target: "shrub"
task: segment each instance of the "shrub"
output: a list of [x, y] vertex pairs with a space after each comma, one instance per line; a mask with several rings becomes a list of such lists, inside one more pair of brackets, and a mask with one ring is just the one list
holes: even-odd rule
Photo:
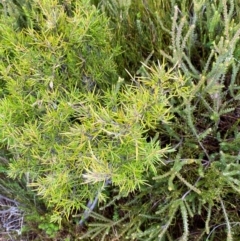
[[[191, 11], [191, 15], [187, 14], [185, 6], [180, 9], [180, 5], [174, 6], [171, 30], [166, 31], [171, 37], [171, 44], [168, 49], [161, 52], [167, 62], [167, 68], [171, 68], [173, 75], [177, 76], [175, 81], [168, 84], [169, 88], [165, 92], [169, 97], [170, 106], [169, 113], [174, 116], [169, 123], [156, 126], [152, 131], [152, 135], [158, 134], [162, 143], [169, 144], [177, 150], [173, 153], [168, 155], [165, 168], [158, 169], [158, 173], [153, 179], [151, 188], [143, 189], [134, 199], [126, 202], [123, 209], [128, 211], [130, 222], [121, 230], [124, 235], [134, 240], [192, 240], [196, 226], [202, 230], [197, 236], [197, 240], [212, 239], [213, 232], [220, 232], [221, 239], [232, 240], [238, 237], [238, 216], [232, 213], [233, 207], [239, 207], [234, 197], [239, 196], [239, 148], [236, 148], [239, 144], [239, 83], [238, 76], [239, 68], [238, 53], [240, 26], [238, 22], [231, 21], [234, 11], [234, 1], [225, 1], [211, 4], [207, 1], [194, 1]], [[160, 73], [166, 67], [162, 64], [156, 66], [148, 67], [144, 66], [143, 77], [135, 79], [135, 83], [144, 82], [145, 86], [157, 86], [164, 82], [164, 77]], [[203, 227], [197, 226], [196, 219], [204, 220]], [[180, 221], [183, 227], [178, 229]], [[214, 14], [220, 18], [213, 18]], [[215, 210], [221, 210], [218, 214]]]
[[[74, 105], [84, 98], [83, 93], [91, 92], [87, 96], [94, 95], [93, 92], [99, 93], [107, 87], [117, 82], [116, 66], [114, 59], [119, 53], [118, 47], [110, 44], [112, 35], [108, 26], [108, 21], [104, 14], [100, 14], [96, 8], [90, 5], [88, 1], [79, 1], [70, 7], [70, 12], [66, 10], [64, 6], [54, 1], [35, 1], [31, 3], [24, 1], [16, 7], [14, 2], [3, 2], [5, 11], [1, 14], [0, 27], [1, 36], [0, 40], [1, 44], [0, 48], [1, 56], [0, 72], [1, 80], [0, 121], [1, 131], [0, 135], [1, 147], [8, 150], [8, 158], [12, 158], [10, 176], [20, 178], [22, 184], [26, 185], [51, 175], [42, 158], [52, 165], [48, 158], [52, 159], [55, 151], [54, 144], [66, 145], [61, 141], [61, 132], [69, 130], [80, 117], [76, 112]], [[77, 204], [76, 209], [85, 204], [84, 200], [90, 198], [79, 193], [75, 196], [82, 196], [67, 212], [68, 214], [73, 206]], [[20, 24], [18, 20], [25, 9], [24, 21]], [[74, 188], [75, 182], [68, 187], [74, 192]], [[66, 161], [67, 166], [60, 168], [67, 169], [69, 164], [68, 157]], [[49, 200], [45, 198], [45, 203], [49, 205]], [[41, 141], [45, 143], [42, 147]], [[81, 180], [81, 174], [78, 179]]]
[[[80, 238], [102, 240], [110, 239], [153, 240], [185, 240], [200, 239], [213, 240], [214, 233], [229, 241], [239, 236], [238, 223], [239, 167], [239, 60], [238, 41], [240, 33], [240, 24], [232, 20], [234, 13], [239, 19], [239, 9], [234, 1], [204, 1], [171, 1], [171, 6], [162, 4], [172, 10], [172, 21], [168, 18], [165, 25], [154, 11], [154, 2], [102, 1], [97, 5], [111, 17], [111, 26], [117, 26], [116, 35], [125, 53], [118, 57], [119, 50], [112, 38], [107, 18], [86, 1], [74, 2], [69, 5], [59, 4], [55, 1], [37, 1], [29, 7], [26, 24], [17, 29], [13, 17], [2, 16], [1, 31], [1, 52], [4, 60], [1, 64], [2, 88], [0, 110], [1, 141], [11, 154], [12, 159], [9, 165], [8, 175], [13, 178], [25, 179], [28, 186], [35, 190], [48, 207], [46, 217], [38, 227], [55, 235], [58, 227], [54, 224], [50, 225], [50, 221], [65, 225], [68, 220], [78, 223], [82, 227], [90, 216], [88, 229]], [[125, 81], [115, 73], [121, 73], [126, 66], [134, 76]], [[129, 34], [135, 40], [129, 42], [126, 36], [133, 25], [137, 31]], [[156, 35], [160, 38], [157, 44], [151, 38]], [[99, 200], [98, 212], [92, 212]], [[135, 42], [140, 32], [144, 38]], [[140, 69], [135, 67], [145, 59]], [[130, 12], [131, 7], [138, 10]]]
[[11, 19], [2, 18], [1, 33], [2, 39], [1, 52], [4, 53], [5, 59], [1, 66], [1, 76], [4, 83], [3, 96], [1, 100], [1, 114], [0, 125], [2, 130], [1, 141], [6, 144], [13, 157], [9, 169], [9, 177], [26, 179], [27, 185], [33, 187], [43, 199], [52, 215], [51, 220], [60, 224], [63, 218], [69, 218], [75, 213], [85, 208], [87, 200], [92, 200], [97, 196], [101, 200], [106, 200], [106, 196], [103, 191], [104, 187], [110, 183], [119, 189], [119, 194], [124, 197], [134, 190], [139, 190], [147, 181], [146, 175], [151, 175], [157, 172], [155, 165], [161, 165], [161, 157], [171, 150], [166, 146], [160, 147], [157, 142], [147, 142], [145, 132], [150, 128], [154, 128], [161, 122], [167, 123], [170, 119], [168, 98], [164, 93], [164, 89], [168, 86], [158, 86], [154, 89], [127, 85], [120, 91], [122, 79], [111, 87], [110, 83], [114, 83], [115, 67], [113, 60], [118, 51], [110, 47], [110, 33], [107, 26], [107, 19], [95, 9], [83, 1], [75, 4], [73, 16], [68, 16], [56, 1], [39, 1], [32, 5], [31, 17], [36, 23], [17, 32], [10, 23], [7, 27], [6, 22], [11, 23]]
[[162, 123], [147, 132], [152, 137], [158, 135], [162, 145], [169, 144], [177, 150], [168, 156], [165, 167], [157, 168], [157, 174], [153, 178], [150, 188], [146, 186], [127, 200], [120, 201], [116, 199], [110, 203], [118, 204], [118, 213], [126, 212], [124, 216], [120, 216], [116, 223], [94, 214], [91, 215], [96, 219], [95, 223], [90, 224], [90, 230], [85, 236], [100, 232], [106, 235], [111, 228], [118, 231], [118, 238], [127, 238], [133, 240], [217, 240], [217, 236], [225, 240], [237, 240], [239, 236], [238, 225], [238, 203], [235, 198], [239, 196], [239, 110], [239, 50], [238, 52], [240, 28], [238, 21], [231, 20], [234, 14], [239, 17], [238, 2], [228, 1], [210, 3], [210, 1], [195, 1], [191, 6], [175, 2], [176, 6], [173, 6], [172, 28], [162, 28], [171, 38], [171, 44], [161, 52], [167, 64], [162, 61], [157, 65], [143, 65], [140, 78], [134, 78], [133, 84], [145, 83], [143, 88], [159, 86], [165, 81], [163, 69], [171, 69], [175, 81], [167, 79], [168, 87], [164, 93], [170, 95], [168, 99], [171, 107], [168, 112], [174, 117], [166, 124]]

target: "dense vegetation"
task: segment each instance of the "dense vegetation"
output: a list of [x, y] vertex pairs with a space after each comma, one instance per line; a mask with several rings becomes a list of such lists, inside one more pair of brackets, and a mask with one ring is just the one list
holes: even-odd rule
[[240, 6], [238, 0], [175, 0], [169, 1], [109, 0], [15, 0], [1, 1], [0, 28], [0, 172], [1, 177], [0, 218], [3, 236], [7, 240], [95, 240], [172, 241], [223, 240], [232, 241], [240, 239], [239, 217], [240, 177], [240, 71]]

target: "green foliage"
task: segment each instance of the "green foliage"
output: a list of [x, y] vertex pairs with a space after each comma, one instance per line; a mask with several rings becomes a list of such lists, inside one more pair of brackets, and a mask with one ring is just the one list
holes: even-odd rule
[[[146, 142], [146, 131], [150, 128], [155, 129], [159, 123], [167, 123], [172, 117], [169, 113], [169, 105], [168, 98], [164, 92], [168, 87], [168, 82], [152, 87], [126, 85], [120, 89], [122, 79], [115, 85], [104, 90], [105, 86], [112, 81], [114, 74], [114, 63], [112, 59], [116, 53], [109, 48], [107, 40], [110, 36], [107, 26], [107, 21], [105, 17], [87, 4], [82, 3], [75, 6], [75, 13], [74, 17], [68, 17], [60, 5], [55, 1], [35, 2], [41, 12], [37, 13], [39, 29], [29, 28], [16, 32], [11, 26], [1, 29], [3, 38], [1, 48], [5, 55], [6, 62], [2, 63], [1, 70], [2, 79], [5, 83], [5, 94], [1, 101], [1, 116], [0, 125], [2, 130], [1, 139], [8, 147], [13, 157], [9, 167], [9, 176], [13, 178], [26, 178], [27, 185], [33, 187], [42, 198], [52, 213], [51, 220], [60, 224], [63, 218], [70, 218], [71, 214], [84, 208], [87, 200], [92, 200], [99, 189], [108, 181], [118, 188], [121, 195], [125, 196], [147, 184], [146, 175], [152, 175], [157, 173], [156, 165], [161, 167], [162, 162], [161, 158], [172, 150], [166, 146], [161, 147], [158, 141]], [[101, 191], [100, 200], [108, 198]], [[166, 79], [172, 79], [171, 75], [166, 75]]]
[[[181, 240], [191, 240], [190, 236], [189, 225], [191, 218], [201, 215], [209, 222], [209, 216], [214, 205], [222, 209], [222, 216], [225, 220], [228, 232], [226, 240], [233, 240], [232, 228], [228, 216], [227, 208], [223, 205], [222, 198], [226, 199], [234, 193], [239, 195], [239, 170], [239, 151], [238, 144], [239, 138], [238, 115], [235, 114], [239, 107], [239, 101], [235, 100], [238, 90], [236, 72], [238, 72], [237, 53], [235, 49], [238, 43], [240, 31], [240, 25], [230, 21], [234, 9], [233, 1], [228, 5], [225, 1], [211, 6], [205, 14], [204, 8], [207, 1], [196, 1], [193, 5], [192, 14], [194, 18], [192, 19], [182, 13], [187, 10], [176, 5], [174, 9], [172, 26], [170, 33], [172, 41], [170, 48], [172, 52], [171, 54], [162, 51], [163, 56], [169, 61], [168, 66], [172, 66], [174, 72], [181, 76], [183, 75], [185, 80], [181, 89], [177, 88], [179, 92], [168, 99], [173, 107], [168, 110], [175, 115], [170, 124], [160, 126], [155, 129], [162, 138], [167, 137], [171, 144], [176, 143], [177, 149], [177, 155], [172, 153], [166, 163], [168, 168], [160, 171], [154, 179], [162, 186], [166, 186], [170, 192], [166, 195], [168, 202], [176, 205], [165, 205], [159, 204], [157, 213], [164, 217], [164, 211], [182, 219], [183, 225]], [[212, 8], [217, 8], [224, 20], [222, 26], [223, 31], [222, 36], [218, 33], [219, 38], [214, 38], [215, 42], [208, 51], [202, 52], [197, 49], [198, 38], [208, 34], [209, 29], [202, 29], [200, 25], [205, 21], [212, 25], [212, 18]], [[168, 219], [159, 226], [166, 227], [161, 231], [158, 225], [162, 222], [157, 223], [153, 232], [153, 222], [143, 233], [139, 232], [137, 236], [143, 240], [155, 240], [160, 236], [159, 240], [167, 238], [167, 230], [172, 230], [170, 226], [173, 216], [167, 215]], [[149, 69], [155, 78], [163, 79], [157, 75], [156, 67]], [[204, 217], [202, 210], [209, 202], [208, 216]], [[149, 220], [159, 217], [154, 214], [148, 214]], [[180, 236], [174, 236], [174, 231], [170, 232], [174, 240]], [[148, 74], [149, 70], [145, 68], [144, 77]], [[204, 232], [209, 233], [208, 223]], [[237, 205], [234, 199], [231, 199], [232, 205]], [[228, 132], [225, 126], [232, 126]], [[195, 53], [202, 55], [200, 60]], [[238, 219], [235, 215], [232, 220]], [[226, 150], [222, 150], [226, 144]], [[198, 205], [198, 211], [194, 205]], [[233, 119], [227, 121], [228, 117]], [[201, 44], [206, 43], [202, 40]]]
[[160, 1], [150, 0], [146, 1], [132, 0], [93, 0], [91, 1], [110, 17], [111, 28], [114, 30], [113, 42], [119, 43], [122, 49], [122, 54], [117, 58], [119, 74], [128, 80], [128, 76], [127, 72], [130, 72], [132, 75], [139, 74], [138, 70], [141, 66], [141, 62], [156, 61], [161, 58], [160, 49], [164, 48], [164, 46], [169, 44], [170, 38], [161, 30], [162, 21], [170, 27], [171, 23], [170, 16], [171, 18], [171, 2], [162, 0]]
[[[11, 147], [16, 159], [10, 166], [10, 176], [14, 177], [29, 174], [29, 185], [34, 186], [38, 192], [51, 207], [55, 207], [55, 215], [52, 220], [58, 220], [59, 216], [65, 215], [68, 217], [75, 210], [84, 206], [85, 200], [93, 198], [100, 185], [104, 184], [107, 180], [111, 180], [112, 184], [119, 187], [119, 191], [124, 196], [137, 189], [147, 182], [145, 179], [146, 171], [153, 174], [157, 172], [156, 165], [162, 164], [161, 157], [172, 149], [166, 148], [160, 148], [158, 142], [147, 142], [143, 135], [149, 127], [154, 128], [160, 122], [167, 122], [172, 118], [169, 114], [168, 99], [162, 94], [165, 86], [160, 86], [154, 90], [155, 96], [148, 88], [126, 86], [121, 92], [115, 94], [115, 88], [101, 96], [96, 93], [83, 93], [76, 92], [68, 93], [67, 96], [73, 96], [70, 100], [59, 99], [57, 107], [46, 108], [46, 112], [42, 115], [41, 119], [26, 123], [21, 127], [16, 127], [6, 134], [12, 139]], [[79, 123], [70, 123], [70, 114], [74, 114], [75, 118]], [[102, 195], [100, 199], [106, 199]], [[21, 156], [17, 158], [20, 152]]]
[[46, 233], [50, 238], [52, 237], [54, 238], [59, 230], [59, 226], [57, 224], [51, 223], [49, 218], [43, 217], [41, 217], [40, 220], [38, 227], [40, 229], [46, 232]]
[[34, 89], [45, 88], [48, 86], [50, 90], [61, 88], [62, 85], [66, 89], [74, 86], [91, 90], [96, 86], [101, 87], [110, 83], [114, 83], [117, 79], [115, 68], [114, 58], [119, 51], [109, 44], [112, 36], [108, 28], [108, 21], [103, 14], [100, 15], [98, 11], [87, 3], [80, 3], [75, 5], [74, 16], [68, 16], [63, 6], [59, 5], [57, 1], [43, 1], [41, 2], [35, 2], [33, 6], [34, 8], [31, 12], [31, 17], [36, 23], [32, 26], [21, 31], [15, 31], [14, 27], [11, 23], [6, 30], [6, 22], [15, 21], [15, 15], [11, 18], [2, 16], [1, 30], [2, 42], [1, 52], [6, 57], [2, 60], [5, 64], [2, 74], [8, 81], [18, 78], [20, 86], [14, 86], [15, 82], [7, 88], [15, 88], [15, 91], [23, 88], [20, 84], [20, 79], [28, 83], [23, 92], [34, 94]]
[[[10, 21], [16, 30], [24, 28], [32, 25], [32, 23], [33, 23], [30, 15], [31, 7], [31, 1], [27, 0], [4, 1], [4, 0], [0, 2], [1, 6], [2, 12], [3, 17], [8, 18], [8, 16], [14, 16], [14, 20], [16, 21]], [[10, 19], [6, 20], [9, 21], [9, 20]]]
[[[83, 92], [93, 91], [100, 92], [117, 81], [116, 68], [114, 58], [119, 53], [118, 48], [110, 44], [112, 35], [108, 27], [108, 21], [104, 14], [100, 14], [98, 10], [86, 1], [76, 2], [70, 15], [65, 8], [56, 1], [36, 1], [31, 3], [31, 7], [27, 8], [29, 24], [19, 25], [18, 20], [20, 12], [19, 8], [23, 9], [25, 5], [14, 2], [3, 2], [5, 11], [1, 16], [0, 27], [1, 36], [0, 41], [1, 62], [0, 69], [1, 87], [0, 122], [1, 130], [0, 135], [1, 145], [6, 146], [13, 161], [10, 165], [13, 170], [11, 177], [18, 176], [23, 184], [28, 186], [38, 179], [47, 182], [50, 177], [54, 178], [54, 168], [61, 172], [64, 162], [50, 170], [53, 163], [47, 158], [54, 159], [55, 144], [61, 149], [62, 141], [61, 132], [67, 131], [79, 116], [74, 108], [74, 103], [78, 104], [78, 98], [84, 99]], [[60, 176], [61, 183], [56, 184], [54, 192], [58, 197], [64, 196], [58, 188], [71, 183], [66, 193], [75, 191], [73, 185], [80, 185], [81, 177], [73, 177], [72, 181], [62, 178], [67, 178], [71, 170], [67, 170], [69, 165], [74, 168], [73, 163], [64, 157], [67, 153], [63, 150], [60, 154], [67, 166], [63, 167], [68, 171]], [[87, 194], [83, 195], [77, 194], [72, 203], [70, 195], [67, 199], [71, 204], [66, 207], [63, 202], [56, 210], [62, 206], [67, 208], [66, 213], [70, 213], [72, 209], [78, 209], [86, 205], [84, 201], [94, 194], [86, 186]], [[43, 168], [45, 162], [51, 165]], [[52, 189], [44, 193], [46, 197]], [[49, 205], [47, 197], [44, 202]], [[15, 4], [19, 7], [14, 11]], [[42, 147], [40, 141], [45, 142]], [[94, 94], [88, 94], [89, 98]], [[28, 197], [27, 192], [23, 196]], [[77, 200], [78, 195], [82, 197]], [[61, 213], [56, 215], [61, 217]], [[19, 139], [15, 139], [17, 135]]]
[[[3, 157], [2, 173], [16, 179], [37, 193], [47, 207], [42, 219], [37, 219], [37, 227], [56, 239], [60, 225], [86, 224], [87, 228], [80, 231], [82, 239], [107, 240], [214, 240], [218, 236], [230, 241], [239, 239], [238, 220], [240, 186], [239, 151], [240, 140], [239, 129], [239, 63], [240, 9], [237, 0], [213, 1], [124, 1], [92, 1], [99, 10], [87, 1], [35, 1], [31, 4], [22, 0], [4, 4], [0, 23], [1, 41], [0, 50], [2, 61], [0, 65], [1, 88], [0, 113], [0, 141], [11, 159], [7, 166]], [[199, 219], [205, 224], [199, 226]], [[125, 68], [130, 75], [124, 74]], [[14, 12], [13, 5], [18, 6]], [[91, 205], [96, 201], [99, 205]]]
[[[222, 226], [221, 235], [227, 230], [226, 240], [233, 240], [233, 233], [232, 229], [237, 230], [235, 226], [238, 215], [230, 215], [232, 206], [239, 206], [234, 198], [231, 198], [232, 194], [239, 196], [239, 117], [238, 113], [239, 105], [238, 95], [239, 91], [237, 74], [239, 69], [237, 48], [239, 36], [239, 24], [230, 20], [234, 13], [234, 2], [221, 2], [211, 5], [206, 1], [195, 1], [192, 7], [190, 18], [188, 13], [189, 9], [183, 4], [174, 7], [172, 29], [165, 31], [170, 34], [172, 41], [170, 48], [160, 52], [168, 61], [167, 66], [172, 68], [171, 73], [176, 76], [176, 81], [171, 81], [165, 91], [172, 106], [169, 110], [173, 115], [169, 123], [159, 125], [152, 129], [153, 137], [157, 132], [159, 137], [165, 144], [170, 143], [176, 146], [177, 153], [169, 154], [166, 162], [166, 167], [159, 169], [153, 180], [151, 188], [142, 189], [134, 201], [130, 200], [123, 204], [121, 208], [131, 216], [129, 223], [123, 228], [118, 237], [127, 237], [133, 240], [175, 240], [180, 237], [180, 240], [192, 240], [191, 228], [197, 225], [194, 221], [199, 214], [206, 223], [205, 228], [199, 236], [199, 240], [210, 234], [209, 225], [213, 226], [212, 233], [223, 219], [226, 223]], [[141, 83], [154, 89], [157, 85], [163, 83], [165, 73], [161, 75], [161, 71], [165, 68], [165, 64], [159, 64], [152, 67], [143, 66], [141, 72], [142, 78], [134, 78], [133, 83], [137, 86]], [[183, 228], [179, 232], [183, 235], [177, 236], [176, 230], [177, 226], [172, 222], [181, 219]], [[231, 204], [226, 208], [222, 199], [228, 200]], [[220, 210], [222, 212], [213, 214], [213, 210]], [[214, 11], [220, 12], [213, 19]], [[207, 41], [213, 41], [210, 45]], [[135, 203], [137, 208], [133, 208]]]

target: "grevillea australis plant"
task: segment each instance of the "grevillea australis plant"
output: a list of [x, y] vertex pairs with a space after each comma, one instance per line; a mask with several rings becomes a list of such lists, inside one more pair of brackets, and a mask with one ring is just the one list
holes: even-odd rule
[[[166, 84], [153, 87], [122, 85], [123, 79], [115, 80], [116, 75], [114, 57], [119, 51], [109, 46], [111, 35], [107, 25], [106, 17], [85, 1], [81, 1], [74, 6], [72, 14], [68, 15], [62, 6], [55, 1], [36, 1], [32, 6], [30, 17], [33, 24], [19, 31], [13, 28], [11, 18], [2, 17], [1, 28], [1, 51], [5, 58], [1, 65], [1, 76], [3, 84], [0, 125], [2, 130], [1, 135], [1, 141], [7, 146], [13, 157], [10, 165], [9, 176], [13, 178], [21, 178], [41, 196], [52, 214], [52, 221], [61, 223], [62, 218], [70, 218], [71, 214], [84, 210], [87, 200], [93, 200], [98, 192], [100, 201], [108, 199], [103, 187], [107, 184], [118, 187], [120, 196], [126, 196], [134, 190], [140, 190], [142, 186], [148, 185], [147, 175], [157, 174], [157, 167], [163, 165], [161, 158], [172, 150], [167, 146], [160, 146], [157, 140], [148, 143], [146, 139], [146, 132], [149, 128], [153, 129], [161, 123], [166, 123], [173, 117], [169, 113], [169, 107], [168, 97], [165, 93]], [[166, 78], [173, 78], [170, 74]]]

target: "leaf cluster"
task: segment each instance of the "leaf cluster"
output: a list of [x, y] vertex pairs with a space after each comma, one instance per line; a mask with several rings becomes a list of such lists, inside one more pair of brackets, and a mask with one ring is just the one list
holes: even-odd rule
[[91, 2], [95, 4], [98, 8], [109, 16], [110, 20], [110, 26], [114, 31], [113, 42], [117, 43], [121, 46], [122, 54], [117, 57], [118, 69], [119, 74], [127, 80], [129, 77], [125, 70], [126, 68], [132, 75], [139, 74], [138, 70], [141, 68], [141, 61], [152, 62], [157, 62], [157, 60], [161, 58], [160, 50], [170, 43], [170, 38], [163, 32], [161, 27], [163, 18], [167, 26], [171, 27], [171, 1], [160, 1], [150, 0], [146, 1], [130, 0], [114, 0], [110, 1], [104, 0], [92, 0]]
[[[110, 49], [107, 39], [111, 34], [105, 25], [107, 21], [104, 15], [98, 15], [97, 10], [89, 5], [75, 5], [75, 14], [71, 17], [67, 16], [63, 8], [54, 1], [48, 2], [38, 2], [38, 9], [42, 10], [32, 15], [37, 14], [40, 28], [35, 30], [34, 26], [18, 31], [11, 27], [1, 29], [3, 35], [1, 48], [5, 55], [5, 61], [2, 65], [1, 77], [4, 84], [4, 96], [1, 100], [1, 140], [9, 149], [13, 158], [9, 166], [9, 177], [26, 179], [27, 185], [34, 188], [44, 201], [52, 213], [52, 221], [58, 222], [85, 207], [86, 200], [91, 200], [102, 185], [109, 180], [111, 184], [119, 188], [119, 192], [123, 197], [135, 190], [140, 189], [142, 185], [147, 183], [144, 175], [157, 172], [156, 165], [162, 164], [161, 158], [172, 149], [166, 147], [161, 148], [157, 141], [147, 142], [145, 136], [146, 131], [150, 128], [154, 129], [161, 122], [166, 124], [172, 117], [169, 113], [169, 107], [168, 98], [164, 92], [168, 87], [167, 81], [151, 87], [125, 85], [121, 89], [122, 79], [110, 88], [103, 90], [114, 75], [114, 66], [113, 57], [117, 51]], [[96, 34], [101, 26], [102, 32], [98, 38]], [[100, 199], [105, 200], [105, 195], [101, 194]], [[170, 80], [172, 75], [166, 76]]]
[[[240, 191], [239, 148], [240, 141], [239, 128], [239, 53], [240, 19], [238, 2], [234, 0], [214, 1], [155, 1], [92, 1], [97, 7], [92, 6], [89, 1], [44, 1], [27, 2], [13, 11], [12, 3], [4, 3], [0, 24], [0, 50], [2, 61], [0, 65], [1, 90], [0, 95], [0, 139], [2, 147], [7, 150], [11, 159], [4, 170], [10, 178], [15, 178], [39, 195], [46, 206], [47, 221], [42, 221], [41, 229], [52, 232], [56, 222], [60, 225], [86, 224], [88, 230], [81, 230], [82, 239], [91, 238], [97, 240], [115, 239], [148, 240], [215, 240], [214, 235], [222, 236], [228, 241], [238, 239], [238, 199]], [[22, 15], [25, 22], [21, 25], [16, 20]], [[123, 50], [121, 56], [119, 50], [119, 44]], [[22, 10], [27, 9], [24, 16]]]

